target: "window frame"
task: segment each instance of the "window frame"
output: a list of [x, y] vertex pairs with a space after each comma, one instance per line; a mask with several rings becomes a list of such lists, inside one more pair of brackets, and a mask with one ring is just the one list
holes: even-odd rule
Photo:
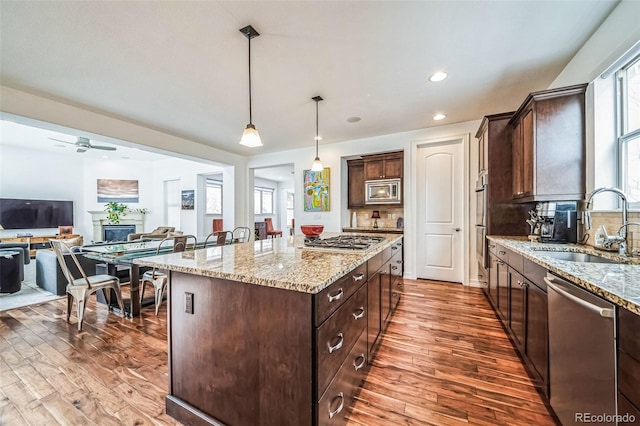
[[[621, 189], [625, 194], [629, 194], [629, 190], [628, 183], [629, 179], [627, 167], [628, 161], [628, 143], [637, 139], [640, 135], [640, 128], [629, 131], [628, 77], [627, 73], [629, 69], [640, 62], [640, 54], [633, 57], [622, 65], [614, 74], [615, 78], [615, 122], [617, 142], [618, 179], [618, 183]], [[635, 210], [640, 209], [640, 200], [629, 200], [629, 208]]]
[[[254, 186], [254, 215], [275, 215], [275, 189], [273, 188], [258, 186]], [[263, 212], [263, 193], [268, 191], [271, 195], [271, 204], [269, 212]], [[260, 192], [260, 196], [259, 198], [260, 202], [259, 205], [255, 205], [255, 198], [256, 192]]]
[[[222, 181], [215, 179], [209, 178], [205, 178], [205, 215], [222, 215], [224, 211], [223, 183]], [[208, 209], [209, 202], [208, 204], [208, 191], [209, 187], [219, 187], [220, 191], [220, 212], [210, 212]]]

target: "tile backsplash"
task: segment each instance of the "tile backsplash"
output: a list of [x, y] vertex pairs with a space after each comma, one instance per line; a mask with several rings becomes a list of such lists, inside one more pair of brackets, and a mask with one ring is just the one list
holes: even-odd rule
[[357, 227], [362, 228], [372, 228], [375, 220], [371, 217], [374, 210], [379, 211], [380, 217], [378, 220], [378, 228], [397, 228], [397, 219], [404, 216], [404, 208], [383, 207], [381, 208], [352, 209], [348, 212], [350, 213], [349, 226], [353, 227], [352, 219], [354, 211], [356, 213]]
[[[622, 213], [613, 211], [613, 212], [591, 212], [592, 224], [591, 230], [587, 231], [589, 238], [587, 241], [587, 245], [594, 245], [595, 237], [595, 233], [599, 226], [604, 225], [607, 233], [614, 236], [622, 225], [621, 214]], [[631, 250], [640, 250], [640, 226], [634, 225], [629, 225], [627, 228], [628, 240]], [[640, 222], [640, 212], [629, 212], [628, 219], [631, 222]]]

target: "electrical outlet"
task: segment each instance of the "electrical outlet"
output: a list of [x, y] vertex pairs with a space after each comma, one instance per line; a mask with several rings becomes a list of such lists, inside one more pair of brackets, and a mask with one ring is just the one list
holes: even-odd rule
[[194, 295], [193, 293], [185, 292], [185, 313], [192, 314], [194, 313], [193, 299]]

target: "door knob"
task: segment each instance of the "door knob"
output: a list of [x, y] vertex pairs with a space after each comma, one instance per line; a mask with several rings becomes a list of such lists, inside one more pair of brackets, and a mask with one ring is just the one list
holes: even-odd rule
[[461, 230], [461, 228], [452, 228], [452, 230], [456, 232], [460, 232]]

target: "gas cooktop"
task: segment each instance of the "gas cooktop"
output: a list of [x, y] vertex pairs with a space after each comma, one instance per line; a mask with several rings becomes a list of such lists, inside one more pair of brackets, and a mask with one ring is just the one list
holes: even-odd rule
[[305, 238], [304, 243], [305, 247], [319, 248], [338, 249], [365, 250], [384, 241], [384, 237], [358, 235], [342, 235], [340, 236], [332, 237], [321, 239], [323, 238]]

